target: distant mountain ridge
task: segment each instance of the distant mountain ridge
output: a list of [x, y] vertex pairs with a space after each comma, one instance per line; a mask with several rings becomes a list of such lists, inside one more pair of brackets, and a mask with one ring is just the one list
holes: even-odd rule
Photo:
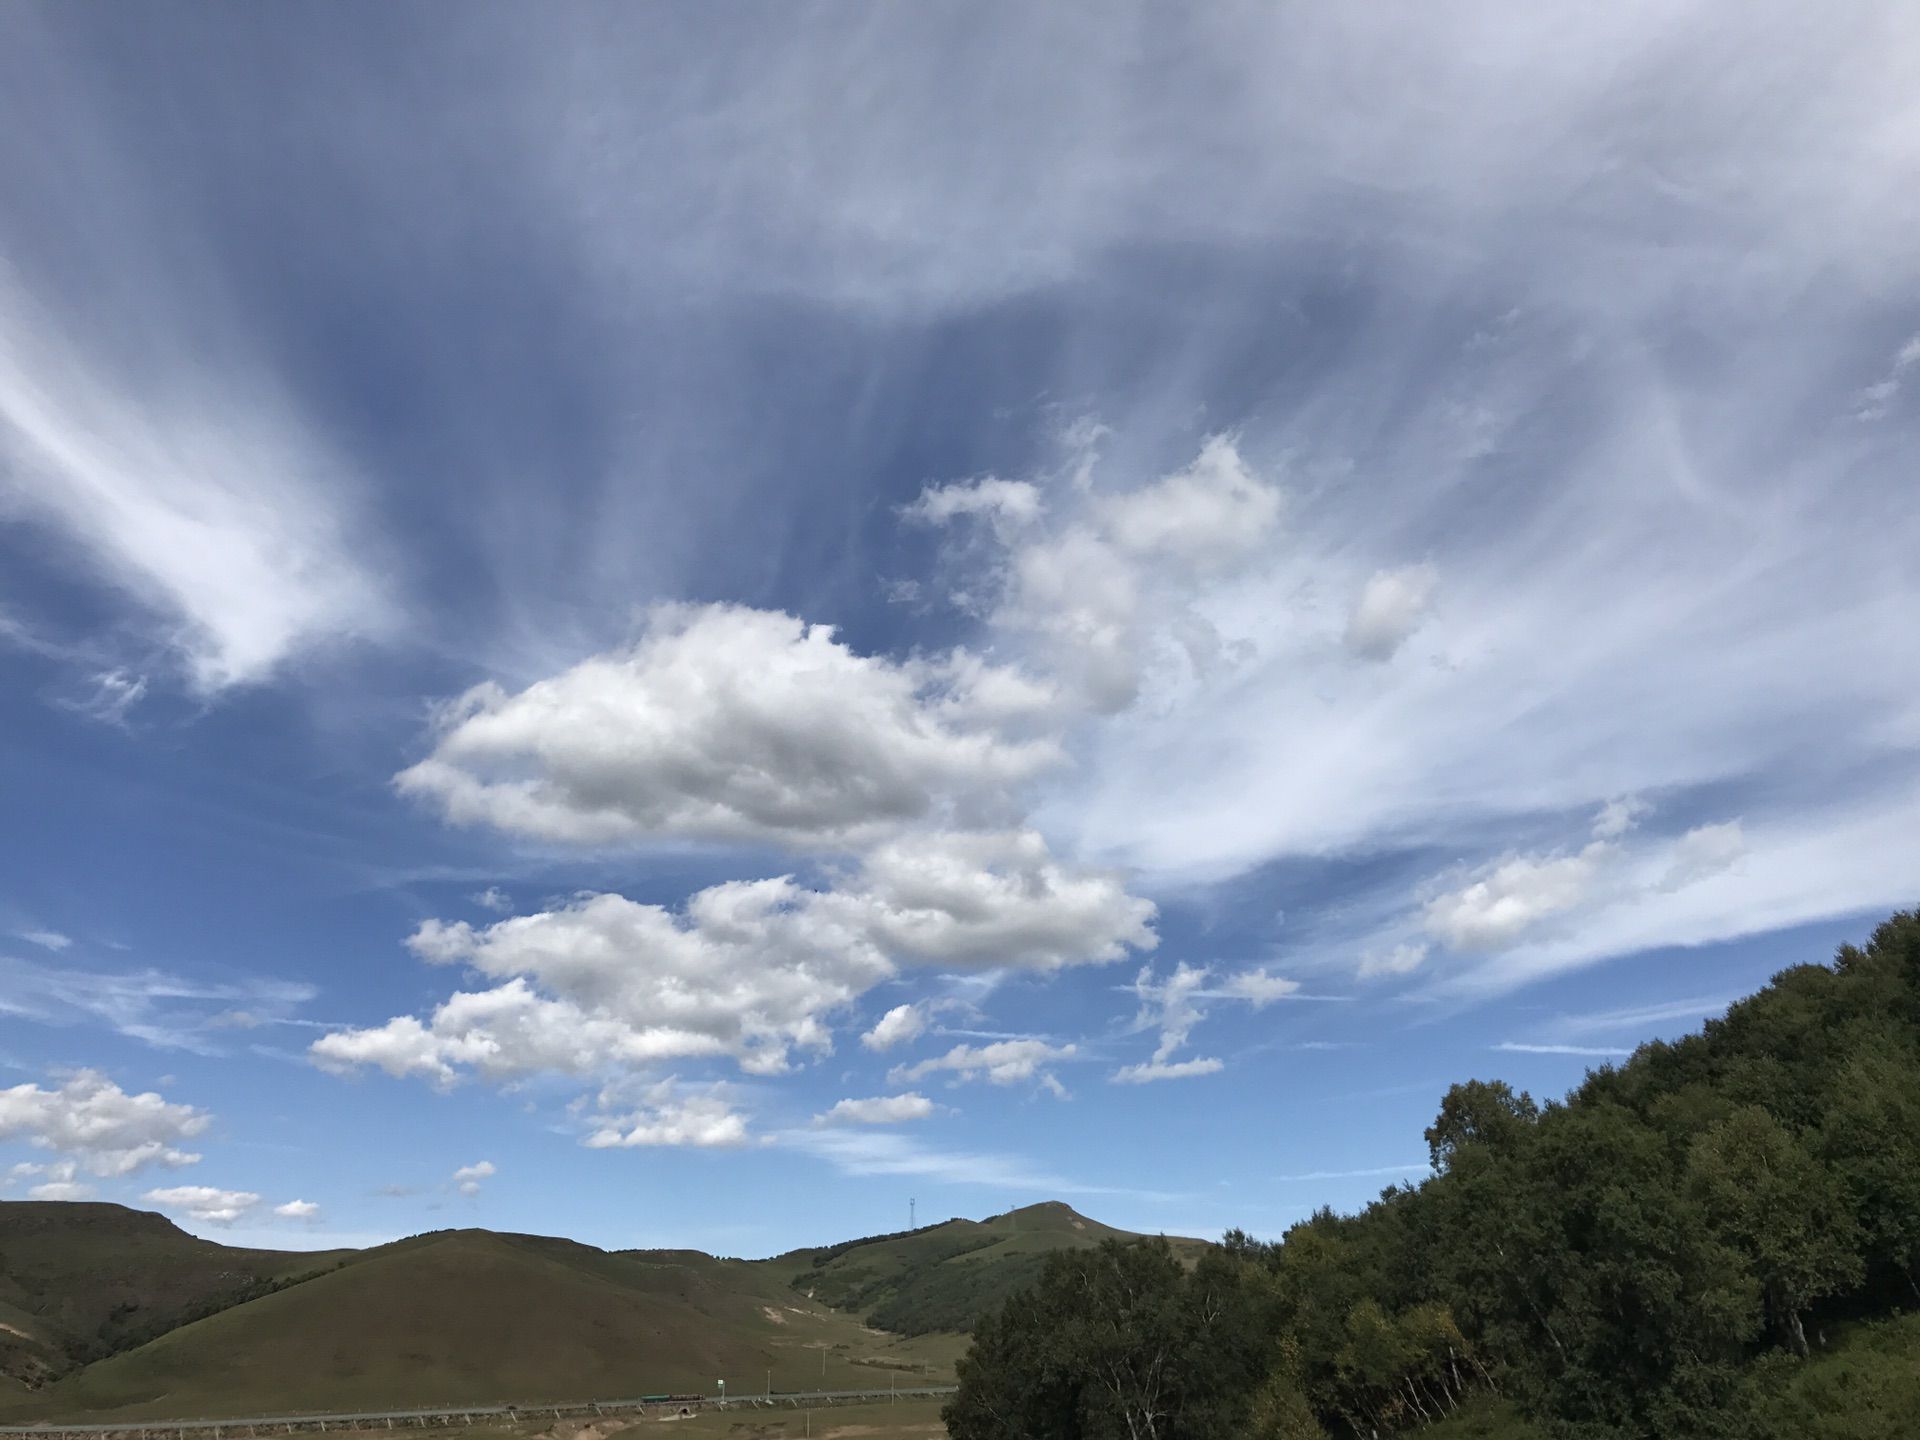
[[868, 1385], [892, 1371], [945, 1380], [975, 1318], [1028, 1281], [1046, 1252], [1126, 1235], [1055, 1203], [746, 1262], [685, 1250], [606, 1251], [565, 1239], [474, 1230], [436, 1231], [367, 1250], [311, 1253], [240, 1250], [190, 1236], [161, 1216], [103, 1203], [0, 1202], [0, 1419], [178, 1417], [572, 1398], [712, 1387], [725, 1376], [737, 1391]]

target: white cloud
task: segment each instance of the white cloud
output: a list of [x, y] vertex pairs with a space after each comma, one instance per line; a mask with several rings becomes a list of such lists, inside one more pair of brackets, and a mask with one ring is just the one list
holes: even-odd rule
[[1914, 335], [1899, 348], [1882, 379], [1863, 388], [1856, 398], [1855, 418], [1864, 421], [1878, 420], [1887, 417], [1902, 389], [1907, 372], [1920, 362], [1920, 335]]
[[320, 1212], [320, 1207], [317, 1203], [301, 1199], [296, 1199], [273, 1207], [273, 1214], [280, 1217], [305, 1222], [312, 1222], [318, 1219]]
[[58, 932], [49, 930], [31, 930], [20, 932], [19, 938], [37, 946], [57, 953], [66, 950], [73, 943], [70, 937]]
[[582, 1142], [590, 1148], [653, 1147], [731, 1148], [748, 1144], [749, 1136], [746, 1120], [718, 1090], [711, 1087], [703, 1093], [687, 1093], [677, 1081], [669, 1079], [645, 1090], [641, 1102], [623, 1114], [601, 1113], [598, 1127]]
[[828, 1124], [846, 1122], [867, 1125], [895, 1124], [925, 1118], [933, 1113], [934, 1107], [930, 1100], [915, 1092], [896, 1095], [865, 1098], [849, 1098], [840, 1100], [825, 1113], [815, 1117], [816, 1123]]
[[1298, 992], [1298, 982], [1273, 975], [1264, 967], [1239, 972], [1216, 981], [1212, 968], [1181, 961], [1163, 981], [1157, 978], [1151, 966], [1141, 968], [1130, 988], [1141, 1002], [1131, 1028], [1136, 1032], [1158, 1030], [1159, 1041], [1149, 1061], [1122, 1066], [1108, 1078], [1117, 1083], [1135, 1084], [1213, 1074], [1224, 1068], [1222, 1060], [1211, 1057], [1172, 1058], [1189, 1043], [1194, 1028], [1207, 1017], [1201, 1001], [1224, 1000], [1246, 1003], [1258, 1010]]
[[1218, 982], [1215, 988], [1221, 997], [1249, 1002], [1256, 1009], [1263, 1009], [1266, 1005], [1291, 996], [1299, 991], [1300, 985], [1298, 981], [1273, 975], [1263, 967], [1241, 972], [1225, 977]]
[[1107, 960], [1154, 943], [1151, 904], [1129, 896], [1115, 875], [1061, 866], [1032, 832], [920, 835], [878, 847], [836, 890], [809, 890], [788, 877], [724, 883], [696, 893], [679, 913], [608, 894], [582, 895], [556, 909], [477, 928], [465, 922], [425, 922], [408, 943], [431, 963], [462, 963], [497, 986], [454, 994], [425, 1020], [400, 1016], [381, 1026], [326, 1034], [311, 1049], [317, 1061], [337, 1067], [368, 1065], [449, 1084], [465, 1068], [497, 1081], [544, 1070], [582, 1075], [685, 1057], [730, 1055], [756, 1074], [782, 1071], [795, 1048], [822, 1054], [832, 1047], [828, 1019], [896, 971], [896, 961], [953, 968], [1051, 968]]
[[1182, 1061], [1166, 1061], [1156, 1060], [1120, 1067], [1110, 1078], [1114, 1083], [1139, 1084], [1165, 1080], [1189, 1078], [1217, 1073], [1225, 1067], [1222, 1061], [1211, 1057], [1197, 1057]]
[[919, 1037], [926, 1030], [927, 1020], [924, 1010], [918, 1005], [909, 1003], [894, 1007], [885, 1013], [875, 1025], [862, 1036], [862, 1044], [868, 1049], [883, 1052]]
[[10, 1172], [10, 1180], [38, 1177], [38, 1182], [26, 1191], [28, 1199], [43, 1201], [83, 1201], [93, 1199], [97, 1192], [96, 1186], [76, 1180], [78, 1166], [71, 1160], [46, 1164], [24, 1162], [14, 1165]]
[[1648, 803], [1637, 797], [1620, 797], [1605, 802], [1594, 821], [1591, 834], [1595, 840], [1614, 840], [1630, 832], [1651, 809]]
[[212, 1120], [208, 1114], [189, 1105], [169, 1102], [153, 1091], [130, 1095], [97, 1071], [81, 1070], [67, 1077], [57, 1088], [47, 1089], [31, 1083], [0, 1090], [0, 1140], [24, 1139], [35, 1146], [71, 1157], [85, 1172], [102, 1177], [126, 1176], [154, 1166], [177, 1167], [195, 1163], [202, 1157], [178, 1148], [180, 1143], [204, 1132]]
[[835, 848], [872, 841], [907, 823], [935, 820], [961, 796], [974, 806], [1056, 764], [1061, 754], [1051, 741], [1013, 739], [948, 723], [944, 693], [930, 689], [913, 669], [853, 652], [834, 638], [832, 628], [765, 611], [714, 605], [661, 607], [652, 612], [642, 639], [626, 650], [590, 659], [512, 695], [492, 683], [477, 687], [446, 711], [432, 754], [397, 777], [401, 791], [437, 802], [449, 819], [552, 840], [601, 842], [673, 837]]
[[1509, 1042], [1500, 1043], [1492, 1047], [1496, 1051], [1515, 1053], [1593, 1057], [1624, 1057], [1632, 1054], [1632, 1050], [1616, 1047], [1596, 1047], [1554, 1043]]
[[74, 1202], [92, 1200], [97, 1194], [97, 1187], [81, 1182], [47, 1182], [30, 1187], [27, 1192], [28, 1198], [40, 1201]]
[[225, 1227], [240, 1219], [260, 1203], [262, 1196], [253, 1192], [225, 1190], [207, 1186], [177, 1186], [146, 1191], [142, 1197], [145, 1202], [203, 1224]]
[[470, 902], [482, 909], [501, 914], [510, 913], [514, 907], [512, 897], [497, 886], [488, 886], [483, 890], [469, 896]]
[[961, 516], [985, 516], [1001, 526], [1012, 527], [1034, 522], [1045, 510], [1040, 490], [1030, 482], [985, 477], [975, 480], [927, 487], [914, 503], [904, 508], [902, 514], [910, 520], [933, 525], [943, 525]]
[[[141, 314], [124, 314], [114, 341], [85, 345], [76, 337], [93, 332], [31, 302], [9, 275], [0, 275], [0, 493], [0, 508], [52, 528], [83, 552], [100, 579], [166, 616], [166, 641], [180, 654], [193, 685], [205, 692], [265, 677], [292, 652], [326, 639], [378, 631], [387, 621], [386, 603], [372, 574], [363, 567], [339, 498], [352, 493], [349, 478], [271, 380], [259, 357], [230, 350], [214, 369], [204, 364], [204, 341], [215, 320], [206, 312], [166, 317], [168, 334], [192, 331], [200, 340], [186, 349], [140, 332]], [[108, 680], [101, 693], [123, 712], [142, 682]]]
[[[1037, 642], [1041, 667], [1056, 680], [1060, 698], [1106, 713], [1125, 708], [1136, 698], [1144, 673], [1166, 653], [1183, 656], [1191, 668], [1211, 668], [1219, 659], [1218, 637], [1193, 603], [1207, 585], [1248, 565], [1269, 543], [1282, 507], [1280, 488], [1254, 473], [1233, 438], [1215, 434], [1187, 466], [1128, 490], [1096, 490], [1091, 435], [1068, 436], [1075, 467], [1058, 514], [1046, 514], [1036, 502], [1019, 527], [996, 523], [992, 536], [999, 553], [984, 574], [968, 573], [955, 596], [965, 609], [984, 609], [996, 630]], [[909, 513], [924, 519], [949, 521], [981, 510], [968, 487], [930, 487]]]
[[1606, 842], [1594, 842], [1575, 855], [1516, 856], [1503, 860], [1482, 878], [1431, 899], [1425, 906], [1424, 921], [1427, 932], [1455, 950], [1494, 950], [1509, 946], [1547, 919], [1572, 909], [1588, 899], [1600, 868], [1611, 852]]
[[1394, 570], [1381, 570], [1371, 576], [1356, 599], [1345, 629], [1345, 643], [1352, 653], [1367, 660], [1384, 661], [1392, 658], [1425, 618], [1437, 585], [1437, 573], [1431, 565], [1422, 564]]
[[1424, 963], [1429, 953], [1429, 947], [1423, 943], [1402, 942], [1385, 949], [1366, 951], [1357, 970], [1359, 978], [1366, 979], [1386, 975], [1403, 975], [1411, 973]]
[[1079, 1052], [1074, 1044], [1057, 1045], [1039, 1038], [1030, 1037], [989, 1043], [981, 1046], [959, 1044], [940, 1056], [896, 1067], [889, 1073], [889, 1082], [897, 1085], [914, 1082], [939, 1073], [952, 1073], [955, 1083], [982, 1079], [1001, 1086], [1033, 1081], [1050, 1088], [1051, 1072], [1044, 1067], [1073, 1057]]
[[452, 1181], [461, 1194], [470, 1196], [478, 1194], [484, 1181], [497, 1174], [497, 1168], [492, 1161], [483, 1160], [478, 1162], [460, 1167], [453, 1172]]
[[1732, 869], [1746, 856], [1747, 846], [1740, 820], [1703, 825], [1686, 832], [1674, 846], [1672, 863], [1660, 882], [1661, 890], [1674, 891]]
[[210, 1033], [230, 1024], [236, 1009], [260, 1023], [291, 1023], [295, 1012], [317, 993], [311, 985], [258, 976], [229, 981], [204, 981], [156, 970], [117, 973], [82, 970], [65, 961], [43, 965], [0, 955], [0, 988], [17, 1014], [49, 1024], [103, 1023], [122, 1035], [158, 1047], [211, 1055], [220, 1053]]

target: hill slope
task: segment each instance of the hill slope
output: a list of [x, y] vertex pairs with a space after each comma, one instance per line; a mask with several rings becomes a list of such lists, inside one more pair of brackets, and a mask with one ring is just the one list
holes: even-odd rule
[[353, 1252], [297, 1253], [235, 1249], [192, 1237], [159, 1215], [102, 1203], [0, 1202], [0, 1377], [35, 1385], [84, 1363], [131, 1347], [197, 1317], [242, 1302], [289, 1280], [338, 1265]]
[[[1055, 1250], [1089, 1248], [1108, 1238], [1136, 1238], [1083, 1216], [1061, 1202], [1048, 1202], [1010, 1211], [983, 1222], [955, 1219], [914, 1231], [856, 1241], [813, 1252], [800, 1252], [767, 1264], [794, 1266], [793, 1288], [836, 1308], [860, 1312], [874, 1326], [906, 1335], [970, 1331], [978, 1317], [1036, 1278], [1047, 1254]], [[1197, 1249], [1205, 1242], [1176, 1239], [1176, 1248]]]
[[581, 1398], [713, 1388], [723, 1376], [735, 1391], [870, 1387], [892, 1370], [944, 1381], [976, 1316], [1028, 1282], [1050, 1250], [1091, 1246], [1122, 1233], [1053, 1203], [758, 1261], [721, 1260], [692, 1250], [606, 1252], [565, 1240], [472, 1230], [436, 1232], [368, 1250], [306, 1255], [231, 1249], [186, 1235], [161, 1217], [111, 1205], [0, 1203], [0, 1364], [37, 1389], [0, 1396], [0, 1419], [119, 1417], [145, 1419]]
[[801, 1301], [751, 1264], [687, 1255], [612, 1254], [567, 1241], [476, 1231], [435, 1233], [375, 1249], [328, 1273], [171, 1331], [148, 1344], [97, 1362], [1, 1410], [9, 1418], [109, 1416], [132, 1419], [384, 1408], [710, 1390], [725, 1376], [737, 1391], [871, 1383], [890, 1366], [948, 1375], [953, 1345], [901, 1352], [848, 1318]]

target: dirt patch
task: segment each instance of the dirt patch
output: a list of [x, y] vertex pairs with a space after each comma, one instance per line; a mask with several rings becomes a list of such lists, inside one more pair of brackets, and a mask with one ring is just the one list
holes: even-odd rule
[[776, 1324], [785, 1325], [789, 1323], [785, 1315], [777, 1307], [770, 1305], [764, 1305], [760, 1308], [764, 1316], [771, 1322]]

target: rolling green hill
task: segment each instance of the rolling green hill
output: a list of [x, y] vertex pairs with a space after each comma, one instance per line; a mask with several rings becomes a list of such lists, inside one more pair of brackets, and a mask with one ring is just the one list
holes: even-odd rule
[[279, 1285], [341, 1263], [352, 1252], [294, 1253], [235, 1249], [192, 1237], [161, 1216], [110, 1204], [62, 1202], [0, 1202], [0, 1373], [11, 1385], [38, 1384], [75, 1367], [144, 1342], [193, 1319], [256, 1297]]
[[[978, 1317], [1036, 1278], [1047, 1254], [1058, 1249], [1090, 1248], [1109, 1238], [1126, 1239], [1133, 1236], [1084, 1217], [1062, 1202], [1046, 1202], [1011, 1211], [982, 1222], [955, 1219], [917, 1230], [849, 1242], [814, 1252], [797, 1252], [766, 1264], [796, 1268], [791, 1283], [796, 1290], [836, 1308], [861, 1313], [876, 1327], [905, 1335], [969, 1331]], [[1175, 1240], [1176, 1248], [1196, 1249], [1206, 1242]]]
[[17, 1388], [0, 1392], [0, 1419], [176, 1417], [570, 1398], [712, 1388], [723, 1376], [735, 1391], [883, 1386], [889, 1373], [927, 1382], [949, 1379], [964, 1338], [917, 1323], [914, 1339], [883, 1333], [862, 1322], [868, 1300], [965, 1319], [1021, 1282], [1037, 1255], [1121, 1233], [1053, 1205], [762, 1261], [723, 1260], [690, 1250], [607, 1252], [566, 1240], [480, 1231], [440, 1231], [368, 1250], [306, 1255], [231, 1249], [186, 1235], [161, 1217], [107, 1205], [0, 1203], [0, 1356]]

